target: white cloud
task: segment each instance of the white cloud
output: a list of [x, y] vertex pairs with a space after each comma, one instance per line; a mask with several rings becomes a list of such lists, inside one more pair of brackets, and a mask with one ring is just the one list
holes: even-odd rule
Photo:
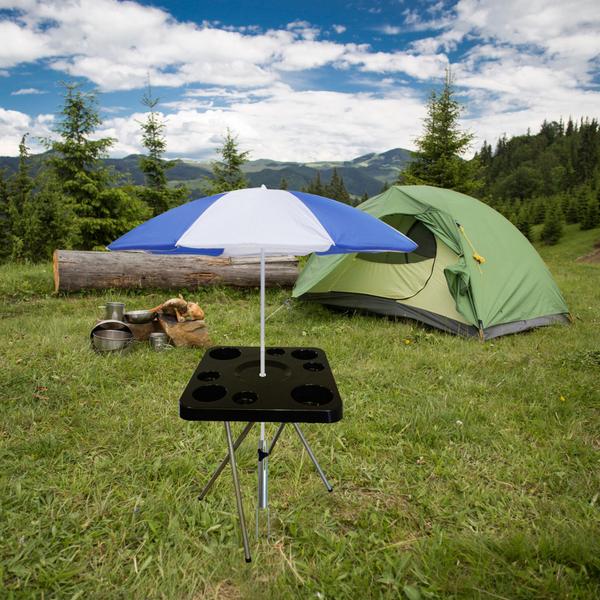
[[402, 32], [402, 28], [398, 26], [394, 26], [387, 24], [382, 26], [377, 30], [386, 35], [397, 35], [401, 33]]
[[360, 50], [346, 54], [343, 59], [347, 64], [356, 65], [363, 71], [368, 72], [384, 73], [403, 72], [417, 79], [425, 80], [437, 78], [443, 75], [448, 63], [447, 57], [442, 54], [421, 55], [403, 52], [386, 53], [382, 52], [370, 53]]
[[[468, 100], [469, 111], [465, 121], [478, 135], [491, 141], [503, 132], [520, 133], [544, 120], [583, 114], [599, 117], [600, 95], [593, 83], [598, 71], [600, 16], [596, 0], [531, 1], [461, 0], [447, 9], [443, 2], [431, 3], [419, 12], [406, 10], [398, 21], [385, 25], [380, 32], [395, 35], [407, 30], [426, 32], [423, 38], [389, 52], [376, 51], [368, 45], [334, 42], [332, 32], [344, 33], [346, 26], [335, 24], [323, 32], [311, 22], [297, 20], [280, 29], [266, 30], [254, 25], [232, 27], [216, 21], [197, 24], [174, 20], [167, 11], [130, 1], [104, 0], [0, 0], [0, 6], [15, 9], [0, 22], [0, 77], [18, 64], [39, 61], [67, 75], [84, 77], [106, 91], [144, 88], [148, 74], [154, 86], [185, 87], [181, 96], [161, 105], [167, 121], [169, 148], [174, 155], [201, 156], [212, 153], [227, 125], [239, 133], [241, 142], [253, 149], [254, 156], [308, 160], [347, 158], [366, 152], [401, 145], [410, 147], [421, 128], [419, 118], [423, 113], [423, 95], [403, 87], [408, 76], [428, 87], [439, 82], [449, 61], [445, 53], [454, 52], [456, 84]], [[311, 77], [300, 78], [306, 71], [327, 66], [342, 70], [348, 84], [371, 85], [371, 94], [345, 93], [311, 89], [299, 92], [283, 82], [300, 81], [310, 89]], [[0, 149], [16, 151], [19, 135], [26, 130], [47, 132], [49, 124], [42, 117], [32, 118], [16, 111], [0, 112]], [[104, 131], [119, 139], [118, 153], [139, 151], [139, 114], [109, 119]]]
[[51, 55], [48, 38], [41, 32], [35, 32], [25, 27], [10, 21], [0, 21], [0, 39], [2, 43], [0, 47], [0, 67], [6, 68], [14, 66], [22, 62], [26, 62], [36, 60]]
[[[70, 2], [55, 0], [30, 0], [22, 3], [4, 3], [15, 8], [17, 16], [0, 22], [0, 37], [9, 41], [0, 48], [0, 68], [43, 59], [54, 69], [74, 76], [87, 78], [105, 91], [143, 88], [148, 74], [154, 85], [175, 87], [196, 83], [249, 88], [273, 84], [281, 79], [282, 72], [303, 71], [329, 65], [341, 67], [361, 63], [362, 69], [389, 72], [406, 70], [410, 76], [419, 70], [415, 68], [416, 57], [400, 58], [402, 53], [373, 52], [368, 45], [345, 44], [321, 39], [321, 30], [309, 22], [298, 20], [287, 24], [286, 29], [262, 31], [253, 26], [230, 28], [216, 22], [206, 22], [199, 26], [193, 23], [176, 21], [166, 11], [129, 1], [105, 0], [74, 0]], [[426, 78], [431, 72], [431, 56], [424, 57]], [[346, 30], [344, 25], [333, 25], [334, 30], [340, 33]]]
[[22, 95], [38, 95], [45, 94], [48, 92], [35, 88], [22, 88], [15, 91], [11, 92], [11, 95], [15, 96]]
[[[228, 126], [238, 134], [241, 147], [251, 149], [253, 158], [267, 157], [279, 160], [313, 160], [350, 159], [365, 153], [398, 146], [412, 146], [412, 140], [419, 130], [424, 108], [419, 98], [410, 91], [396, 91], [383, 98], [375, 95], [319, 91], [298, 92], [281, 85], [272, 89], [270, 95], [259, 102], [234, 101], [226, 107], [198, 108], [183, 107], [170, 114], [164, 114], [169, 152], [173, 156], [209, 158], [222, 142], [221, 136]], [[139, 121], [145, 117], [141, 113], [107, 121], [101, 133], [119, 139], [116, 151], [121, 155], [140, 151]]]
[[29, 132], [28, 145], [33, 153], [45, 150], [40, 142], [39, 138], [44, 138], [51, 135], [51, 127], [54, 119], [54, 115], [42, 114], [34, 118], [28, 115], [18, 111], [12, 110], [7, 110], [0, 107], [0, 155], [14, 155], [18, 154], [18, 145], [22, 136]]

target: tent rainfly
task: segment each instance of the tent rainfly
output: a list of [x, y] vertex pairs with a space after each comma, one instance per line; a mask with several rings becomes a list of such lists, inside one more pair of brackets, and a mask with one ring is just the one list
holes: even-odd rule
[[292, 295], [303, 300], [314, 300], [329, 306], [363, 310], [386, 315], [410, 318], [451, 333], [488, 339], [554, 323], [569, 322], [570, 316], [565, 302], [548, 269], [532, 245], [507, 219], [487, 205], [469, 196], [450, 190], [428, 186], [395, 186], [359, 205], [359, 209], [381, 219], [419, 244], [417, 250], [408, 254], [389, 253], [311, 256], [297, 282]]

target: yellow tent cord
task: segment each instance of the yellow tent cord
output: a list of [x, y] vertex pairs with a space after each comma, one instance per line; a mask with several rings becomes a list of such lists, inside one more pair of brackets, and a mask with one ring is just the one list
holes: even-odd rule
[[477, 252], [474, 246], [468, 237], [462, 225], [459, 225], [459, 229], [463, 235], [465, 239], [469, 245], [473, 253], [472, 256], [474, 260], [478, 263], [479, 270], [481, 271], [480, 265], [485, 263], [486, 259]]

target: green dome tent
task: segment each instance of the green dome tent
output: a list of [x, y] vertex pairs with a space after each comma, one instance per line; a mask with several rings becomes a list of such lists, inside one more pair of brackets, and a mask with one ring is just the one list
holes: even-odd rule
[[427, 186], [396, 186], [362, 204], [357, 208], [381, 219], [410, 237], [420, 246], [410, 254], [394, 253], [311, 256], [295, 285], [293, 296], [337, 307], [360, 309], [382, 314], [410, 318], [451, 333], [488, 339], [556, 322], [570, 322], [568, 308], [548, 269], [532, 245], [507, 219], [485, 204], [469, 196], [450, 190]]

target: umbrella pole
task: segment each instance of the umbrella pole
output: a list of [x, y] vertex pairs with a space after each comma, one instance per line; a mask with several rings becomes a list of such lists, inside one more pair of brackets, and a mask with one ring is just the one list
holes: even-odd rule
[[260, 338], [260, 377], [266, 377], [265, 364], [265, 256], [264, 249], [261, 249], [260, 262]]
[[[269, 535], [268, 484], [268, 451], [265, 438], [265, 424], [263, 421], [260, 426], [260, 439], [258, 447], [258, 496], [256, 522], [256, 533], [258, 538], [259, 532], [259, 516], [261, 510], [266, 510], [267, 528], [267, 535]], [[260, 325], [261, 329], [260, 334], [260, 377], [266, 377], [265, 362], [265, 256], [264, 249], [261, 249], [260, 262]]]

